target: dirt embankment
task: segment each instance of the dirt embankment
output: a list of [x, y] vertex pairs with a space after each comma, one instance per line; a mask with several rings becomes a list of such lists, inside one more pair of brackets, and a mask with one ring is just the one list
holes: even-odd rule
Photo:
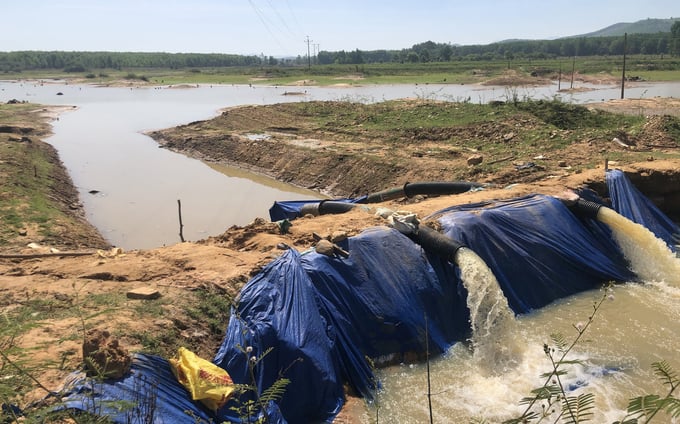
[[[38, 107], [27, 105], [9, 105], [2, 110], [2, 119], [6, 113], [13, 113], [12, 124], [0, 126], [0, 145], [3, 150], [3, 156], [0, 160], [0, 210], [6, 219], [14, 224], [15, 216], [35, 216], [34, 220], [25, 222], [19, 229], [7, 224], [3, 229], [0, 252], [8, 251], [12, 252], [25, 251], [28, 244], [43, 245], [45, 249], [36, 249], [42, 251], [49, 247], [64, 250], [70, 250], [84, 248], [106, 248], [110, 247], [95, 227], [86, 220], [78, 192], [74, 185], [55, 148], [42, 140], [51, 134], [50, 123], [65, 107]], [[49, 214], [40, 210], [54, 208], [57, 213]], [[51, 220], [47, 223], [42, 223], [47, 217]]]
[[[238, 165], [299, 186], [317, 190], [336, 197], [356, 197], [415, 181], [449, 181], [462, 180], [482, 183], [490, 187], [502, 187], [512, 184], [534, 184], [537, 191], [591, 182], [603, 190], [603, 185], [592, 181], [590, 170], [600, 168], [598, 179], [604, 179], [603, 167], [610, 162], [612, 167], [622, 167], [637, 163], [631, 177], [642, 183], [646, 176], [654, 175], [674, 181], [672, 164], [664, 163], [666, 159], [679, 157], [678, 119], [668, 116], [651, 115], [634, 124], [620, 123], [621, 127], [604, 128], [597, 122], [591, 127], [580, 122], [601, 115], [581, 108], [574, 111], [560, 107], [553, 113], [533, 114], [508, 110], [507, 106], [480, 110], [479, 114], [489, 114], [492, 118], [461, 125], [453, 123], [427, 127], [395, 124], [390, 128], [377, 127], [375, 123], [381, 119], [370, 105], [307, 102], [305, 108], [283, 104], [268, 106], [250, 106], [228, 109], [217, 118], [150, 133], [162, 146], [206, 161]], [[668, 184], [646, 184], [647, 194], [656, 198], [666, 197], [670, 213], [680, 217], [680, 193]], [[392, 106], [402, 121], [407, 121], [406, 114], [426, 108], [430, 116], [453, 106], [411, 101]], [[337, 117], [322, 120], [314, 118], [311, 111], [321, 114], [330, 113]], [[614, 102], [600, 107], [620, 108], [622, 103]], [[657, 104], [660, 111], [667, 106], [664, 101]], [[654, 103], [649, 102], [648, 110], [654, 109]]]

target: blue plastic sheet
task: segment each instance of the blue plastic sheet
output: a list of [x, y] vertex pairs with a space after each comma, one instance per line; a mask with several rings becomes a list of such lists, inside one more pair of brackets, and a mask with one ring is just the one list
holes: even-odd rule
[[[188, 392], [175, 378], [166, 359], [156, 356], [137, 354], [133, 359], [130, 373], [122, 379], [102, 381], [79, 375], [67, 386], [64, 401], [60, 404], [59, 409], [72, 409], [87, 412], [95, 415], [108, 417], [112, 422], [121, 424], [140, 423], [166, 424], [204, 422], [241, 422], [240, 417], [229, 409], [234, 403], [228, 403], [224, 413], [216, 415], [206, 408], [199, 402], [192, 401]], [[270, 424], [286, 424], [277, 406], [271, 403], [267, 411]]]
[[399, 361], [403, 354], [425, 352], [425, 322], [427, 318], [430, 352], [443, 352], [453, 344], [469, 335], [469, 312], [465, 305], [467, 295], [461, 283], [455, 267], [435, 255], [428, 255], [408, 238], [397, 231], [386, 227], [376, 227], [348, 240], [344, 247], [351, 253], [348, 259], [332, 258], [317, 254], [307, 254], [302, 259], [302, 265], [312, 281], [323, 306], [324, 314], [335, 330], [342, 368], [346, 377], [356, 391], [370, 398], [372, 375], [358, 372], [365, 356], [374, 358], [396, 354]]
[[606, 172], [606, 181], [613, 209], [621, 215], [636, 223], [641, 224], [651, 231], [659, 238], [665, 241], [673, 251], [677, 251], [678, 238], [680, 235], [680, 228], [661, 211], [631, 183], [622, 171], [618, 170], [610, 170]]
[[634, 280], [635, 276], [627, 267], [627, 263], [613, 239], [601, 236], [605, 233], [599, 226], [586, 226], [560, 201], [550, 196], [533, 195], [505, 201], [488, 202], [452, 207], [433, 214], [442, 225], [444, 234], [474, 250], [493, 271], [512, 309], [517, 313], [525, 313], [572, 294], [594, 288], [607, 280], [620, 281]]
[[257, 355], [272, 348], [255, 370], [259, 387], [266, 388], [282, 375], [292, 381], [279, 405], [287, 420], [292, 423], [330, 421], [339, 411], [343, 403], [343, 383], [348, 382], [356, 392], [370, 398], [375, 387], [375, 378], [366, 357], [425, 352], [425, 326], [426, 314], [430, 315], [428, 325], [431, 352], [442, 352], [469, 332], [468, 313], [464, 306], [465, 298], [453, 266], [435, 258], [433, 267], [425, 253], [405, 236], [393, 229], [378, 227], [348, 240], [345, 246], [351, 253], [350, 259], [332, 258], [312, 252], [302, 256], [294, 251], [288, 251], [268, 266], [244, 287], [240, 295], [239, 305], [229, 325], [225, 339], [214, 361], [225, 368], [236, 382], [243, 382], [249, 378], [247, 360], [238, 346], [253, 346], [253, 354]]
[[342, 384], [331, 348], [333, 339], [321, 314], [313, 285], [301, 267], [299, 253], [289, 250], [266, 267], [243, 288], [238, 299], [238, 310], [233, 310], [225, 338], [213, 362], [228, 371], [235, 383], [247, 384], [252, 382], [249, 371], [248, 357], [241, 350], [252, 346], [251, 356], [261, 357], [268, 349], [272, 349], [255, 367], [256, 384], [261, 390], [268, 389], [280, 376], [292, 380], [279, 404], [285, 412], [285, 418], [291, 422], [309, 422], [322, 421], [340, 412], [343, 400]]

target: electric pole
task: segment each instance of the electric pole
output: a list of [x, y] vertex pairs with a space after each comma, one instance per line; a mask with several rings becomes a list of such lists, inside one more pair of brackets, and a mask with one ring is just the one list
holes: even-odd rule
[[309, 36], [306, 36], [305, 42], [307, 43], [307, 47], [308, 53], [307, 51], [308, 61], [308, 69], [311, 69], [311, 63], [310, 48], [310, 44], [312, 40], [310, 40]]
[[627, 33], [624, 33], [623, 52], [623, 68], [622, 72], [621, 91], [621, 99], [624, 99], [625, 76], [626, 68], [626, 61], [627, 39]]

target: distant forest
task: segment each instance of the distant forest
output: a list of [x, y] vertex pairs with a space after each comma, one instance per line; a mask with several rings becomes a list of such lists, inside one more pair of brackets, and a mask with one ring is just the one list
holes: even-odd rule
[[468, 45], [464, 46], [428, 41], [402, 50], [346, 51], [320, 51], [315, 57], [299, 56], [295, 58], [281, 58], [224, 54], [109, 52], [20, 51], [12, 52], [0, 52], [0, 71], [5, 73], [47, 69], [59, 69], [68, 72], [87, 72], [94, 69], [112, 69], [159, 68], [180, 69], [255, 66], [288, 66], [305, 65], [309, 62], [322, 65], [339, 64], [408, 63], [490, 60], [547, 59], [566, 57], [621, 55], [625, 52], [631, 55], [662, 55], [680, 56], [680, 20], [673, 25], [672, 31], [647, 34], [629, 34], [625, 40], [623, 36], [566, 38], [553, 40], [522, 40], [502, 42], [485, 45]]

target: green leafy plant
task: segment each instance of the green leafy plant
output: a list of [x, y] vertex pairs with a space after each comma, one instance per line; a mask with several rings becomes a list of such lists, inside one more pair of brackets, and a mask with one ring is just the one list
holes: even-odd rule
[[[238, 344], [237, 347], [248, 360], [248, 365], [249, 375], [251, 382], [248, 384], [236, 384], [237, 399], [236, 406], [229, 408], [238, 414], [240, 419], [248, 423], [253, 422], [253, 418], [256, 417], [255, 423], [267, 423], [269, 419], [267, 413], [267, 407], [271, 402], [275, 402], [281, 399], [285, 393], [285, 389], [291, 380], [282, 377], [278, 378], [270, 387], [261, 391], [257, 384], [255, 374], [255, 370], [258, 365], [274, 348], [268, 348], [258, 356], [252, 355], [253, 348], [250, 345], [245, 348]], [[246, 400], [242, 400], [245, 396]], [[285, 371], [280, 374], [283, 375]]]
[[680, 384], [680, 380], [677, 374], [665, 360], [651, 364], [654, 372], [663, 384], [669, 387], [668, 391], [664, 397], [654, 394], [641, 396], [630, 399], [627, 411], [627, 415], [621, 420], [613, 424], [637, 424], [641, 422], [648, 423], [660, 412], [664, 412], [674, 418], [680, 417], [680, 399], [674, 397], [673, 394]]

